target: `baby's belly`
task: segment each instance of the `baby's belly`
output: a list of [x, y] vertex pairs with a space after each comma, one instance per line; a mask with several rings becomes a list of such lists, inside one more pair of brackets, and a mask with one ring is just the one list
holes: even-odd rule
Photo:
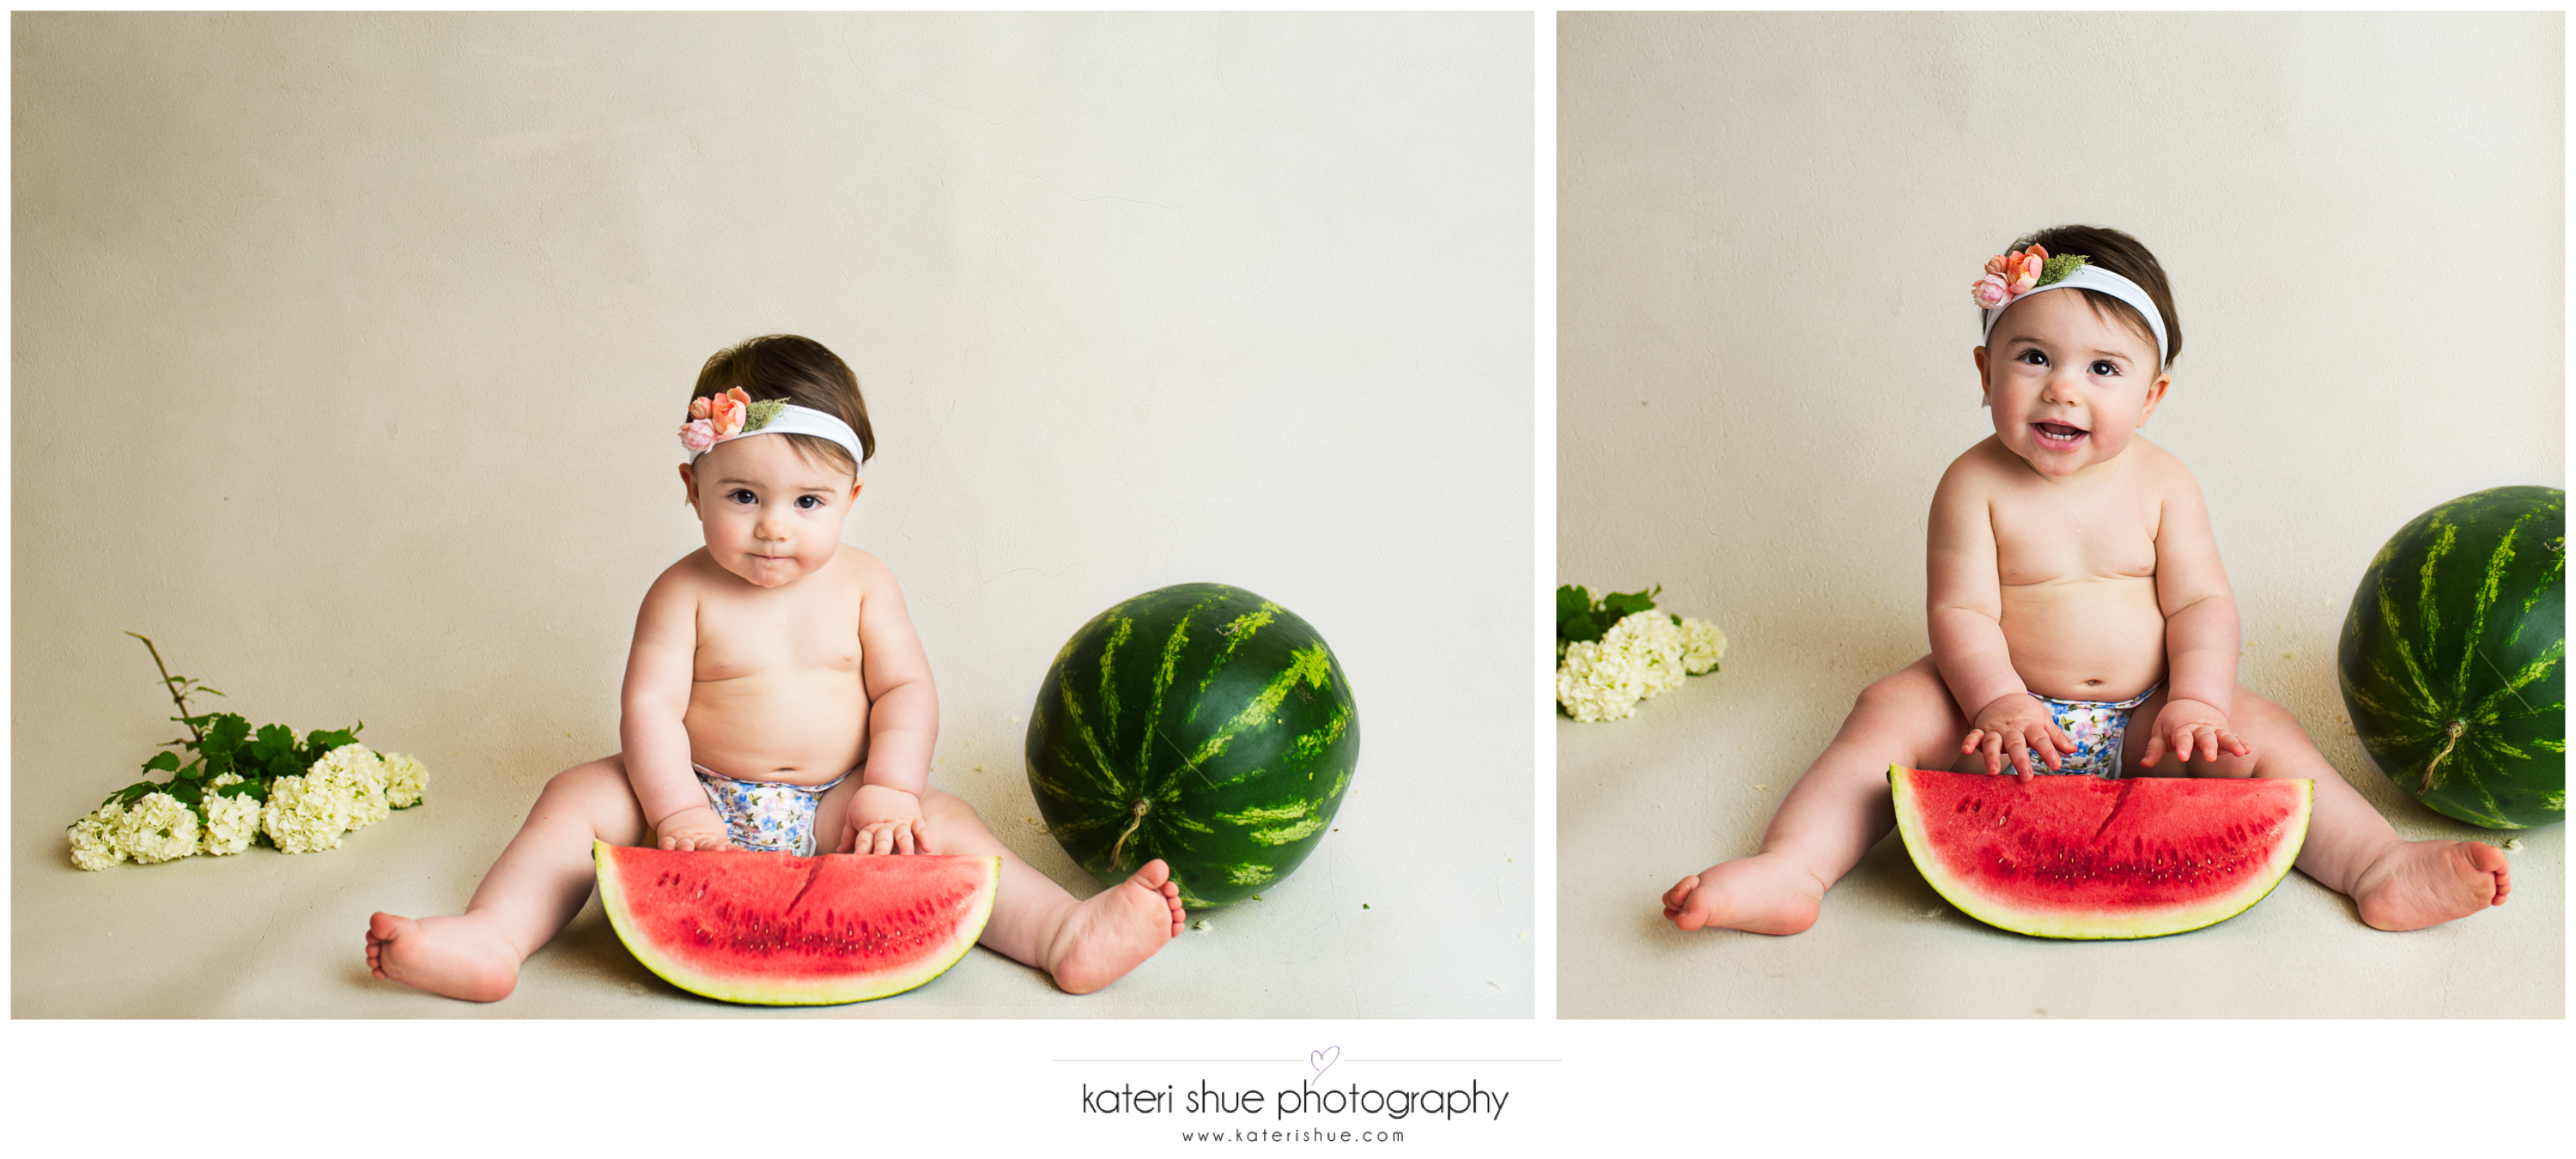
[[2030, 690], [2056, 699], [2115, 701], [2137, 696], [2163, 678], [2166, 666], [2164, 622], [2151, 577], [2005, 586], [2003, 592], [2001, 625], [2015, 670]]
[[865, 752], [867, 703], [857, 674], [822, 671], [763, 673], [695, 684], [684, 720], [695, 762], [723, 775], [740, 779], [821, 785], [855, 768]]

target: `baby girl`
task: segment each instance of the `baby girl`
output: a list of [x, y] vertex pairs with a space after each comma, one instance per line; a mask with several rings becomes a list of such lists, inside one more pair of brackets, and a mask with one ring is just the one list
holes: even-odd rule
[[1757, 853], [1685, 877], [1663, 895], [1664, 915], [1684, 931], [1714, 926], [1785, 936], [1811, 927], [1825, 893], [1894, 825], [1886, 772], [1890, 765], [1985, 773], [2122, 775], [2131, 769], [2186, 776], [2308, 778], [2315, 782], [2312, 820], [2296, 867], [2356, 902], [2362, 921], [2384, 930], [2421, 929], [2504, 903], [2510, 886], [2507, 859], [2496, 848], [2468, 841], [2404, 841], [2322, 756], [2290, 713], [2237, 683], [2238, 617], [2198, 485], [2180, 460], [2137, 434], [2166, 394], [2181, 335], [2162, 267], [2139, 242], [2115, 230], [2071, 225], [2034, 234], [1992, 261], [1974, 287], [1986, 339], [1973, 353], [1995, 432], [1953, 461], [1936, 488], [1930, 514], [1928, 576], [1929, 655], [1864, 689], [1835, 737], [1782, 801]]
[[366, 940], [373, 975], [451, 997], [492, 1002], [513, 991], [521, 963], [580, 911], [593, 885], [592, 841], [683, 850], [999, 855], [1002, 881], [981, 943], [1046, 972], [1067, 992], [1089, 993], [1123, 976], [1181, 930], [1182, 908], [1165, 862], [1151, 861], [1124, 882], [1082, 902], [1014, 855], [964, 802], [926, 784], [938, 722], [931, 671], [897, 583], [881, 560], [840, 542], [874, 440], [855, 376], [837, 355], [807, 338], [771, 335], [716, 353], [702, 370], [680, 435], [688, 457], [678, 472], [706, 543], [665, 570], [645, 594], [624, 671], [620, 753], [566, 770], [551, 779], [461, 915], [417, 919], [374, 913]]

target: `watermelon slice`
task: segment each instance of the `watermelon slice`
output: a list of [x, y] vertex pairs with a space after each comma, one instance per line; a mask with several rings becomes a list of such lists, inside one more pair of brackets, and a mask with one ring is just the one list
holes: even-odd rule
[[989, 918], [1000, 880], [998, 856], [850, 855], [799, 857], [783, 853], [687, 852], [598, 844], [594, 856], [603, 905], [621, 941], [651, 971], [684, 990], [723, 1001], [767, 1005], [839, 1004], [879, 998], [915, 989], [948, 970], [973, 946]]
[[2239, 914], [2266, 896], [2292, 867], [2306, 832], [2314, 785], [2307, 779], [2098, 778], [2074, 775], [2040, 776], [2025, 784], [2018, 778], [1891, 767], [1889, 774], [1901, 838], [1918, 869], [1937, 892], [1967, 915], [1999, 928], [2048, 938], [2137, 940], [2203, 928]]

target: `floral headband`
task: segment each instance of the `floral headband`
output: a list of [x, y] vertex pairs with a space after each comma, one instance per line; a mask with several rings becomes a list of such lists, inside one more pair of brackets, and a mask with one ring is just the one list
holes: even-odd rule
[[2167, 334], [2160, 309], [2142, 287], [2124, 276], [2091, 263], [2084, 255], [2049, 255], [2043, 247], [2035, 245], [1988, 259], [1984, 275], [1971, 284], [1972, 299], [1983, 311], [1981, 335], [1988, 336], [2008, 305], [2030, 294], [2055, 289], [2090, 289], [2105, 293], [2133, 307], [2147, 322], [2156, 341], [2159, 366], [2169, 359]]
[[716, 444], [757, 434], [805, 434], [823, 438], [846, 448], [854, 463], [854, 473], [863, 474], [865, 457], [854, 430], [842, 420], [827, 413], [777, 400], [752, 401], [738, 385], [720, 395], [694, 397], [689, 404], [689, 421], [680, 426], [679, 437], [691, 463]]

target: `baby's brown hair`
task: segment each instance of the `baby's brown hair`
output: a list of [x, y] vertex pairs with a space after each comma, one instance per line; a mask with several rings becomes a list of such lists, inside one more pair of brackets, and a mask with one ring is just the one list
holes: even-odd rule
[[[2182, 347], [2182, 338], [2168, 280], [2157, 259], [2143, 244], [2124, 232], [2103, 226], [2067, 225], [2045, 229], [2025, 236], [2008, 248], [2016, 250], [2039, 244], [2050, 255], [2083, 255], [2093, 264], [2123, 276], [2144, 289], [2161, 314], [2167, 341], [2163, 365], [2170, 366]], [[2097, 312], [2107, 312], [2135, 327], [2152, 342], [2153, 329], [2132, 305], [2102, 292], [2077, 287]]]
[[[720, 395], [730, 388], [740, 386], [753, 401], [778, 400], [838, 417], [855, 431], [864, 459], [874, 457], [873, 435], [858, 382], [846, 363], [822, 344], [800, 336], [780, 334], [751, 338], [710, 356], [698, 378], [691, 398]], [[830, 440], [810, 434], [783, 434], [802, 456], [820, 458], [856, 472], [861, 463], [850, 461], [848, 450]]]

